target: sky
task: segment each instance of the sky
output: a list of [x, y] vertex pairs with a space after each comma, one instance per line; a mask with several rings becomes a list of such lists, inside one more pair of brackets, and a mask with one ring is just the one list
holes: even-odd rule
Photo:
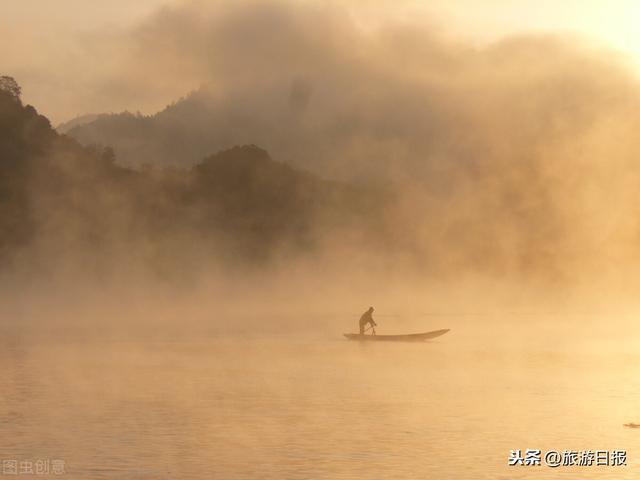
[[[56, 124], [82, 114], [125, 109], [152, 113], [199, 85], [167, 79], [151, 91], [127, 92], [114, 102], [112, 98], [99, 101], [100, 91], [113, 80], [109, 77], [118, 62], [118, 52], [109, 44], [117, 44], [122, 35], [135, 29], [163, 5], [183, 3], [187, 0], [111, 0], [107, 2], [88, 2], [84, 0], [23, 0], [19, 1], [1, 0], [3, 4], [0, 25], [5, 40], [0, 46], [0, 60], [5, 74], [14, 75], [23, 86], [25, 101], [35, 105]], [[513, 34], [559, 32], [581, 36], [597, 48], [614, 50], [630, 62], [640, 65], [640, 2], [632, 0], [562, 0], [398, 0], [391, 2], [383, 0], [361, 0], [351, 4], [351, 10], [365, 23], [392, 16], [430, 23], [440, 34], [452, 36], [479, 46]], [[328, 0], [325, 4], [345, 5], [344, 1]], [[218, 0], [199, 0], [200, 3], [225, 3]], [[118, 87], [108, 86], [110, 91]]]
[[598, 0], [563, 0], [559, 1], [543, 0], [490, 0], [486, 1], [470, 0], [457, 0], [453, 1], [435, 0], [421, 2], [446, 19], [451, 28], [457, 31], [467, 31], [478, 38], [491, 40], [504, 35], [522, 32], [570, 32], [590, 37], [597, 43], [615, 48], [634, 56], [640, 61], [640, 32], [637, 27], [640, 16], [640, 2], [633, 0], [614, 0], [606, 2]]

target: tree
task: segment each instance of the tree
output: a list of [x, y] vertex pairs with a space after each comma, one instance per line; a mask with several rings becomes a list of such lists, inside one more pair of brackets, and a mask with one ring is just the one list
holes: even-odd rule
[[17, 82], [13, 77], [7, 76], [0, 76], [0, 90], [9, 93], [15, 100], [19, 101], [21, 93], [21, 88]]

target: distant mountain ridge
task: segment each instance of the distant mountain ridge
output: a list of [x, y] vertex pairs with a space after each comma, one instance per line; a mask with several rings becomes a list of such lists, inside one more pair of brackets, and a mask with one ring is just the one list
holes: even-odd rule
[[55, 127], [56, 131], [62, 134], [66, 134], [72, 129], [92, 122], [99, 118], [102, 114], [84, 114], [62, 123]]
[[[211, 261], [242, 263], [264, 262], [283, 253], [293, 256], [318, 250], [327, 237], [372, 236], [366, 233], [380, 226], [383, 198], [377, 192], [323, 179], [273, 160], [266, 151], [254, 145], [238, 146], [209, 156], [191, 168], [150, 168], [132, 169], [118, 164], [111, 148], [83, 147], [70, 137], [56, 133], [48, 121], [32, 107], [22, 105], [19, 98], [0, 89], [0, 259], [46, 263], [52, 261], [79, 262], [107, 270], [115, 258], [129, 258], [161, 270], [196, 269]], [[129, 123], [144, 122], [141, 117], [127, 116]]]
[[226, 133], [222, 132], [220, 126], [224, 121], [217, 117], [215, 110], [206, 102], [206, 96], [199, 92], [195, 92], [153, 115], [145, 116], [128, 112], [96, 115], [94, 118], [88, 117], [74, 125], [64, 125], [66, 133], [84, 145], [109, 146], [113, 148], [120, 164], [138, 167], [144, 165], [190, 167], [212, 152], [228, 149], [239, 144], [251, 143], [250, 139], [227, 138]]

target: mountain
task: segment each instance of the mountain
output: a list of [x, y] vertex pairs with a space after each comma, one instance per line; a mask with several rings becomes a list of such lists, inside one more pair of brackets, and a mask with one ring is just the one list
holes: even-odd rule
[[204, 91], [199, 91], [177, 101], [154, 115], [147, 116], [125, 112], [114, 114], [102, 114], [87, 122], [65, 126], [66, 133], [85, 145], [107, 145], [113, 147], [121, 164], [138, 167], [145, 165], [190, 167], [212, 152], [228, 149], [239, 144], [253, 143], [258, 140], [244, 134], [252, 128], [246, 118], [229, 117], [215, 105]]
[[[139, 262], [165, 272], [179, 269], [202, 268], [205, 263], [214, 261], [249, 264], [268, 261], [281, 255], [294, 256], [315, 251], [332, 238], [364, 238], [381, 225], [385, 193], [327, 180], [273, 160], [266, 151], [254, 145], [239, 146], [208, 156], [189, 168], [161, 168], [153, 164], [141, 170], [120, 165], [112, 149], [83, 146], [70, 137], [57, 133], [46, 119], [32, 107], [23, 105], [19, 97], [0, 89], [0, 255], [2, 259], [44, 265], [53, 262], [77, 262], [88, 268], [105, 269], [117, 259]], [[134, 124], [143, 120], [132, 115], [128, 120]]]
[[56, 127], [56, 131], [62, 134], [66, 134], [71, 130], [77, 127], [93, 122], [101, 116], [98, 114], [84, 114], [76, 117], [66, 122], [61, 123]]

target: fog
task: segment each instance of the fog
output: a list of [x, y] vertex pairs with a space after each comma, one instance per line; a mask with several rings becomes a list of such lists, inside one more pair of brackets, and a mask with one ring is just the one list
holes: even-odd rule
[[[635, 470], [621, 466], [507, 466], [514, 449], [568, 450], [627, 449], [630, 466], [638, 459], [638, 299], [640, 256], [640, 169], [637, 162], [640, 88], [634, 65], [623, 55], [580, 35], [522, 31], [509, 21], [510, 36], [477, 24], [452, 24], [436, 7], [431, 15], [417, 2], [209, 1], [168, 3], [115, 1], [86, 10], [88, 2], [60, 0], [30, 16], [35, 0], [10, 6], [15, 19], [0, 52], [8, 70], [0, 72], [0, 367], [6, 376], [0, 395], [1, 474], [47, 458], [71, 478], [226, 478], [400, 479], [431, 478], [630, 478]], [[457, 1], [452, 10], [468, 8], [498, 23], [501, 2]], [[554, 25], [567, 9], [531, 1], [532, 22], [547, 14]], [[360, 315], [373, 305], [377, 336], [341, 335], [358, 331]], [[411, 342], [406, 334], [436, 330], [447, 334]]]
[[[71, 298], [84, 289], [102, 294], [100, 310], [109, 307], [112, 292], [136, 292], [152, 304], [173, 304], [187, 316], [217, 308], [237, 308], [250, 315], [272, 308], [275, 316], [313, 311], [352, 316], [372, 302], [409, 317], [417, 312], [488, 311], [512, 303], [544, 309], [610, 301], [611, 296], [633, 297], [638, 259], [638, 169], [635, 158], [639, 84], [630, 66], [615, 52], [595, 47], [585, 38], [563, 34], [518, 34], [478, 46], [436, 17], [409, 17], [400, 5], [262, 1], [258, 2], [185, 2], [166, 6], [125, 27], [85, 32], [76, 67], [100, 81], [100, 102], [73, 106], [77, 113], [117, 112], [140, 104], [160, 112], [120, 126], [121, 116], [99, 118], [68, 132], [83, 143], [113, 146], [118, 168], [175, 167], [184, 173], [210, 155], [237, 145], [256, 144], [275, 160], [346, 188], [366, 189], [350, 197], [337, 194], [329, 205], [313, 197], [297, 237], [279, 224], [267, 243], [261, 229], [232, 233], [227, 223], [213, 228], [212, 237], [199, 230], [211, 204], [180, 210], [183, 197], [196, 180], [178, 175], [168, 180], [156, 172], [125, 186], [82, 187], [67, 204], [51, 203], [48, 174], [29, 178], [29, 197], [42, 231], [20, 253], [17, 272], [8, 268], [6, 284], [52, 277]], [[159, 234], [141, 220], [159, 209], [181, 217]], [[231, 201], [240, 220], [257, 215], [240, 187]], [[224, 252], [246, 240], [261, 245], [259, 263], [242, 251]], [[379, 200], [351, 209], [355, 199], [369, 195]], [[281, 216], [279, 207], [267, 212], [274, 223]], [[75, 207], [92, 205], [79, 220]], [[263, 188], [275, 191], [282, 186], [275, 180]], [[86, 225], [99, 220], [98, 234]], [[180, 181], [185, 190], [166, 190]], [[84, 242], [95, 233], [98, 243]]]

